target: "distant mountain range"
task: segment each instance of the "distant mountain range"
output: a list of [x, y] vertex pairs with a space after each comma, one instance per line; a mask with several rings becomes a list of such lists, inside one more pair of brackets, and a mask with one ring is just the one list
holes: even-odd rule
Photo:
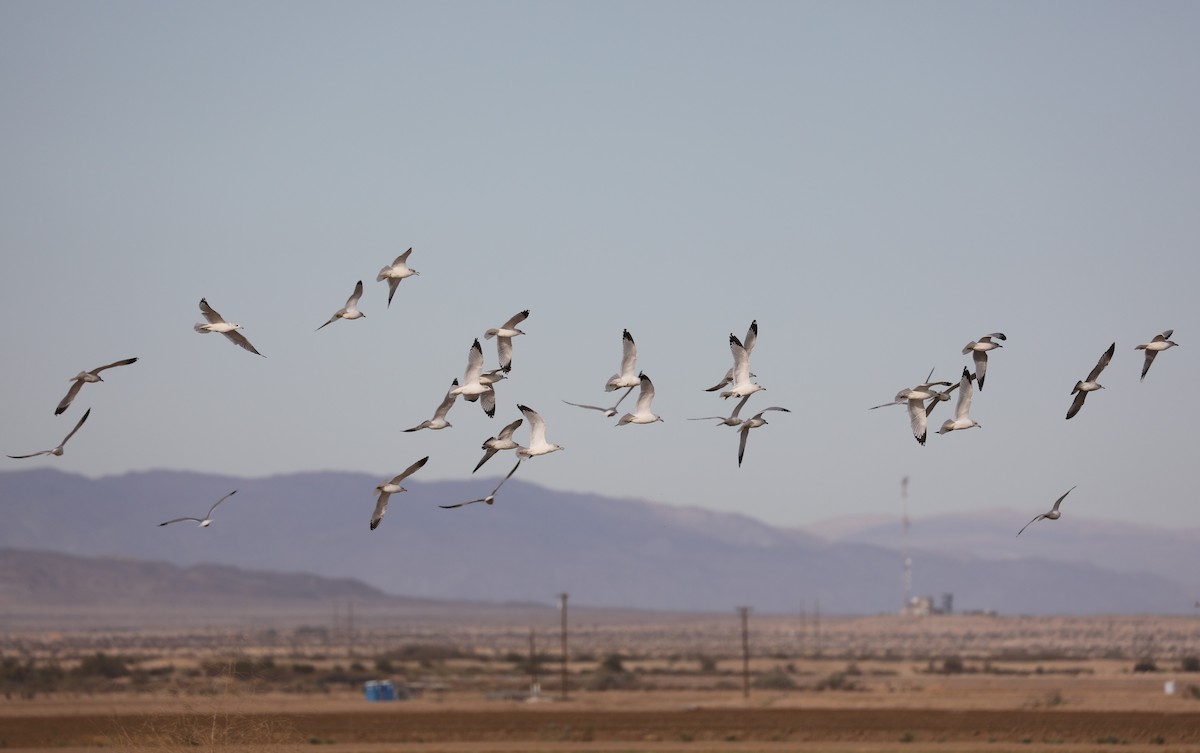
[[[899, 523], [837, 522], [835, 541], [807, 531], [775, 528], [743, 515], [585, 494], [554, 492], [514, 476], [493, 506], [476, 505], [448, 512], [436, 506], [487, 494], [496, 478], [438, 482], [405, 481], [410, 491], [393, 497], [389, 512], [377, 531], [367, 530], [377, 477], [327, 471], [252, 479], [156, 470], [95, 479], [46, 469], [0, 473], [0, 547], [162, 561], [182, 566], [210, 563], [280, 573], [304, 573], [362, 581], [332, 588], [373, 588], [387, 594], [450, 600], [548, 602], [557, 592], [569, 591], [573, 604], [648, 609], [726, 611], [744, 603], [761, 612], [793, 613], [803, 604], [826, 613], [860, 614], [896, 611], [902, 599]], [[1079, 521], [1037, 524], [1015, 542], [1007, 541], [1026, 520], [1014, 513], [999, 519], [966, 516], [914, 521], [911, 528], [915, 591], [935, 595], [953, 592], [957, 609], [992, 609], [1008, 614], [1192, 613], [1200, 579], [1200, 534], [1139, 527], [1088, 528]], [[221, 507], [208, 530], [184, 523], [159, 528], [161, 520], [205, 512], [213, 501], [236, 487], [240, 492]], [[325, 588], [329, 584], [293, 582], [287, 588]], [[237, 588], [240, 575], [232, 574], [218, 588]], [[170, 588], [187, 588], [185, 577]]]

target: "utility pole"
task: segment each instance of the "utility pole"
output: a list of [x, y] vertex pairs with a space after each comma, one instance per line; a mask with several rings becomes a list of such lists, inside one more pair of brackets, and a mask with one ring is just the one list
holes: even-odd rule
[[901, 611], [907, 611], [911, 602], [912, 581], [911, 564], [911, 557], [909, 551], [909, 529], [910, 523], [908, 513], [908, 476], [904, 476], [901, 481], [903, 541], [903, 575], [904, 602]]
[[353, 602], [348, 600], [347, 619], [347, 633], [346, 637], [347, 643], [347, 653], [350, 660], [354, 659], [354, 623]]
[[820, 610], [819, 599], [817, 599], [815, 603], [814, 616], [814, 633], [815, 653], [818, 658], [820, 657], [822, 652], [820, 626]]
[[540, 695], [540, 690], [538, 680], [538, 674], [537, 659], [535, 641], [535, 631], [531, 626], [529, 634], [529, 661], [531, 676], [531, 695], [536, 696]]
[[737, 608], [740, 615], [741, 623], [741, 632], [743, 663], [743, 694], [744, 698], [748, 698], [750, 689], [749, 654], [748, 614], [750, 608], [746, 606], [742, 606]]
[[561, 636], [561, 700], [567, 700], [568, 696], [568, 649], [567, 626], [567, 607], [568, 593], [564, 592], [559, 594], [559, 607], [561, 615], [561, 624], [560, 628]]

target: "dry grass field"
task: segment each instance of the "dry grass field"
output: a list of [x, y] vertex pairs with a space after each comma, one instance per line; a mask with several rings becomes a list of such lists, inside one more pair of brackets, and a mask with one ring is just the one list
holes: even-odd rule
[[[398, 615], [358, 609], [352, 631], [345, 611], [337, 621], [290, 615], [192, 628], [195, 614], [173, 621], [160, 617], [152, 630], [121, 628], [111, 619], [68, 631], [26, 615], [20, 628], [0, 631], [0, 747], [12, 750], [377, 751], [821, 751], [1200, 750], [1200, 619], [1147, 617], [1045, 618], [962, 615], [811, 619], [751, 615], [749, 693], [745, 696], [738, 617], [574, 610], [569, 623], [568, 699], [561, 700], [558, 613], [534, 606], [499, 613]], [[363, 699], [362, 682], [387, 678], [412, 694], [408, 700], [370, 703]], [[530, 631], [542, 694], [530, 699]]]

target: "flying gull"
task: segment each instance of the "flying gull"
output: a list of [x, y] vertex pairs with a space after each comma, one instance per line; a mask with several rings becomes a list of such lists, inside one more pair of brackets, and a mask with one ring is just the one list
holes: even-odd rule
[[88, 418], [90, 414], [90, 407], [79, 420], [75, 426], [62, 441], [58, 446], [52, 449], [24, 455], [16, 456], [9, 455], [8, 457], [14, 459], [23, 459], [45, 455], [62, 456], [64, 453], [64, 447], [67, 442], [80, 428]]
[[407, 277], [419, 274], [416, 270], [407, 267], [407, 260], [413, 249], [410, 247], [407, 251], [397, 257], [391, 265], [383, 267], [377, 276], [377, 281], [387, 280], [389, 287], [388, 306], [390, 309], [390, 304], [400, 282]]
[[134, 357], [108, 364], [79, 374], [72, 378], [72, 384], [65, 396], [58, 405], [55, 411], [55, 415], [59, 415], [67, 409], [78, 394], [84, 383], [90, 383], [101, 382], [100, 372], [115, 367], [129, 365], [137, 362], [138, 358]]
[[765, 388], [760, 385], [750, 382], [749, 353], [738, 338], [731, 333], [729, 337], [730, 348], [733, 359], [733, 381], [729, 384], [730, 389], [720, 392], [721, 397], [726, 398], [733, 396], [743, 397]]
[[515, 472], [522, 462], [520, 459], [514, 466], [492, 491], [488, 496], [460, 503], [449, 505], [438, 505], [443, 509], [456, 509], [471, 504], [482, 502], [491, 506], [497, 493], [503, 485]]
[[182, 517], [170, 520], [159, 524], [160, 527], [179, 522], [190, 521], [198, 523], [199, 527], [204, 528], [208, 527], [212, 521], [212, 515], [216, 508], [227, 499], [237, 493], [236, 489], [221, 498], [211, 506], [204, 518], [188, 517]]
[[473, 473], [500, 451], [514, 449], [519, 446], [512, 438], [515, 430], [521, 426], [525, 419], [517, 419], [503, 428], [497, 436], [489, 438], [483, 442], [481, 449], [485, 450], [484, 456], [475, 467], [472, 472]]
[[338, 319], [352, 320], [365, 317], [365, 314], [360, 311], [357, 307], [363, 292], [363, 284], [360, 279], [356, 285], [353, 293], [347, 301], [345, 306], [337, 311], [328, 321], [317, 328], [317, 331]]
[[960, 390], [955, 409], [955, 419], [946, 419], [937, 433], [944, 434], [953, 431], [967, 429], [981, 426], [968, 415], [973, 397], [972, 376], [965, 366], [959, 385]]
[[1155, 336], [1150, 343], [1136, 345], [1134, 350], [1145, 350], [1145, 359], [1141, 375], [1143, 381], [1158, 352], [1168, 349], [1179, 344], [1168, 339], [1173, 335], [1173, 330], [1167, 330]]
[[1104, 389], [1096, 380], [1112, 358], [1115, 351], [1115, 341], [1105, 352], [1085, 380], [1077, 382], [1072, 391], [1076, 396], [1066, 415], [1066, 419], [1070, 419], [1077, 414], [1083, 405], [1088, 392]]
[[[758, 333], [758, 329], [757, 320], [753, 320], [742, 343], [747, 355], [751, 354], [756, 344]], [[722, 380], [716, 385], [704, 391], [714, 392], [732, 383], [734, 375], [732, 366], [726, 373]]]
[[375, 530], [386, 513], [389, 499], [392, 494], [400, 493], [407, 491], [400, 484], [404, 479], [424, 466], [429, 459], [428, 455], [414, 463], [401, 473], [387, 482], [378, 485], [375, 489], [379, 494], [370, 522], [370, 530]]
[[445, 418], [455, 401], [456, 396], [452, 391], [459, 384], [456, 378], [452, 383], [451, 391], [449, 390], [439, 405], [432, 419], [424, 421], [419, 425], [403, 431], [408, 432], [414, 432], [423, 429], [439, 430], [452, 426]]
[[634, 413], [625, 413], [619, 420], [617, 427], [631, 423], [640, 424], [648, 424], [664, 420], [660, 417], [651, 411], [651, 404], [655, 395], [655, 389], [649, 377], [643, 373], [639, 373], [640, 387], [639, 396]]
[[207, 323], [194, 325], [194, 331], [201, 333], [208, 333], [213, 332], [222, 334], [232, 342], [242, 348], [257, 355], [261, 355], [241, 332], [236, 331], [243, 325], [228, 322], [207, 303], [206, 299], [202, 298], [199, 304], [200, 310]]
[[528, 458], [548, 454], [565, 448], [559, 445], [548, 443], [545, 438], [546, 425], [544, 419], [534, 410], [524, 405], [519, 404], [518, 408], [529, 422], [530, 438], [528, 447], [518, 446], [516, 450], [518, 457], [523, 460]]
[[759, 412], [749, 419], [742, 422], [740, 430], [740, 435], [738, 457], [738, 465], [741, 466], [750, 430], [756, 428], [766, 425], [768, 423], [762, 414], [769, 410], [777, 410], [790, 413], [789, 409], [777, 407], [772, 407]]
[[1060, 505], [1067, 495], [1076, 487], [1074, 486], [1056, 500], [1051, 510], [1046, 513], [1038, 515], [1028, 523], [1017, 533], [1018, 537], [1027, 527], [1033, 523], [1043, 519], [1056, 520], [1060, 518], [1061, 514], [1059, 510]]
[[626, 328], [622, 335], [623, 353], [620, 372], [612, 376], [606, 383], [605, 388], [606, 392], [624, 388], [640, 386], [640, 379], [636, 372], [637, 348], [633, 338]]
[[512, 338], [525, 333], [515, 327], [529, 316], [529, 310], [524, 310], [514, 315], [498, 328], [490, 328], [484, 333], [485, 340], [496, 336], [499, 362], [501, 368], [506, 370], [511, 367], [512, 353]]
[[975, 368], [976, 378], [980, 392], [983, 388], [988, 359], [987, 352], [991, 350], [1004, 347], [998, 343], [994, 342], [993, 338], [1004, 341], [1007, 339], [1005, 335], [997, 332], [982, 337], [977, 341], [969, 342], [962, 350], [962, 354], [972, 353]]

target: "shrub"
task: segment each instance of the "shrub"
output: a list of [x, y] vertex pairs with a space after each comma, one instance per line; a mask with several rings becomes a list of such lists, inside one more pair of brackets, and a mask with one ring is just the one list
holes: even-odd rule
[[1143, 673], [1158, 672], [1158, 667], [1152, 658], [1147, 657], [1139, 660], [1133, 667], [1133, 672], [1138, 673]]

